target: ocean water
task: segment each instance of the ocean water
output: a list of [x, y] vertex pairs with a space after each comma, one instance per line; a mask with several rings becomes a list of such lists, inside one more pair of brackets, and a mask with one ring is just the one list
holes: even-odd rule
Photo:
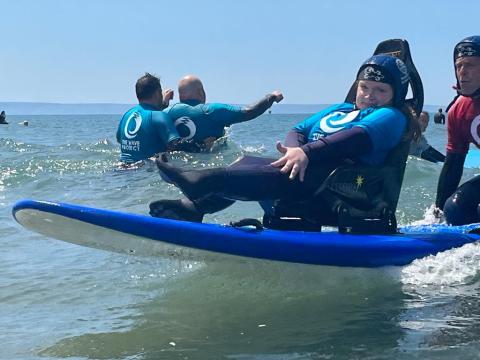
[[[0, 125], [0, 235], [2, 247], [0, 254], [0, 359], [361, 359], [480, 359], [480, 244], [474, 244], [416, 261], [409, 266], [377, 269], [358, 269], [280, 264], [260, 261], [240, 263], [194, 263], [169, 259], [128, 256], [80, 247], [44, 237], [20, 227], [11, 216], [12, 204], [22, 198], [59, 201], [144, 214], [148, 214], [148, 203], [155, 199], [180, 197], [179, 190], [161, 181], [152, 163], [135, 170], [121, 170], [117, 167], [119, 152], [114, 133], [120, 116], [102, 115], [66, 116], [8, 116], [9, 125]], [[275, 157], [275, 142], [282, 139], [290, 127], [306, 115], [263, 115], [250, 123], [234, 125], [230, 130], [228, 146], [210, 154], [174, 154], [172, 162], [198, 168], [227, 164], [243, 153]], [[409, 158], [397, 214], [400, 224], [433, 222], [431, 211], [441, 166], [414, 158]], [[210, 222], [223, 223], [244, 217], [258, 217], [262, 213], [256, 203], [238, 203], [225, 211], [205, 218]], [[443, 152], [447, 127], [431, 122], [426, 135], [431, 144]], [[464, 179], [477, 175], [479, 169], [465, 169]], [[17, 124], [29, 120], [29, 127]]]

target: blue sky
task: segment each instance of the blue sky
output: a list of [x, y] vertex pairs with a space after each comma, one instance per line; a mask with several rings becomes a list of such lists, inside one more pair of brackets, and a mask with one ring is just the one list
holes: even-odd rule
[[2, 19], [0, 23], [1, 44], [0, 71], [0, 101], [25, 101], [71, 103], [96, 102], [135, 103], [134, 83], [143, 72], [148, 71], [161, 76], [163, 86], [175, 88], [179, 78], [188, 73], [195, 73], [204, 81], [208, 101], [248, 103], [273, 90], [282, 90], [287, 104], [333, 103], [342, 100], [354, 77], [358, 67], [371, 53], [378, 42], [388, 38], [404, 38], [409, 41], [413, 57], [424, 83], [426, 104], [446, 105], [454, 95], [451, 85], [455, 82], [452, 60], [452, 48], [459, 40], [469, 35], [479, 35], [480, 1], [476, 0], [361, 1], [347, 0], [290, 1], [250, 0], [235, 1], [225, 0], [130, 1], [122, 0], [0, 0]]

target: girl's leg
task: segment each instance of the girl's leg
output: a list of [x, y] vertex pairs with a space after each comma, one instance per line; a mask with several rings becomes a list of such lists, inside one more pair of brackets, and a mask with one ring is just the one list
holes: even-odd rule
[[287, 174], [281, 173], [279, 169], [270, 165], [271, 159], [250, 157], [226, 168], [222, 167], [210, 169], [186, 171], [170, 164], [160, 157], [156, 160], [159, 170], [171, 180], [176, 186], [180, 188], [191, 201], [199, 200], [209, 195], [214, 194], [233, 200], [257, 201], [262, 200], [285, 198], [296, 198], [305, 196], [315, 191], [326, 176], [331, 170], [331, 166], [326, 166], [321, 169], [308, 169], [304, 183], [297, 179], [289, 180]]
[[166, 199], [155, 201], [150, 204], [150, 215], [156, 217], [195, 222], [202, 222], [204, 214], [218, 212], [232, 205], [236, 201], [229, 200], [215, 195], [211, 195], [203, 198], [203, 199], [193, 202], [187, 199], [182, 199], [170, 200]]

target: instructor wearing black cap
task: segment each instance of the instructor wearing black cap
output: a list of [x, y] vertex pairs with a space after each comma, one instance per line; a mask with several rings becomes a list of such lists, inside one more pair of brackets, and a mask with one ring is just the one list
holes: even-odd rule
[[457, 95], [448, 108], [448, 135], [446, 159], [440, 175], [437, 190], [436, 205], [437, 209], [443, 209], [447, 222], [456, 225], [471, 223], [480, 221], [480, 176], [475, 177], [465, 183], [457, 189], [463, 173], [464, 162], [471, 143], [480, 148], [480, 36], [471, 36], [462, 40], [455, 46], [453, 56], [456, 79]]

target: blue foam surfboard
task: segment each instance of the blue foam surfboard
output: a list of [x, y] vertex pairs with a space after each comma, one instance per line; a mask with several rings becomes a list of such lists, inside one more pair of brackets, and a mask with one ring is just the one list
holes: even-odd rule
[[152, 256], [164, 256], [195, 260], [217, 260], [221, 258], [229, 261], [248, 258], [307, 264], [360, 267], [376, 267], [394, 265], [405, 265], [416, 259], [480, 240], [480, 235], [466, 233], [471, 229], [480, 227], [480, 224], [457, 227], [443, 225], [413, 226], [400, 228], [401, 233], [386, 235], [363, 235], [343, 234], [333, 231], [318, 232], [284, 231], [264, 229], [240, 228], [214, 224], [203, 224], [164, 219], [142, 215], [69, 204], [29, 200], [22, 200], [15, 204], [12, 211], [14, 218], [24, 227], [49, 237], [84, 246], [110, 251]]
[[467, 155], [464, 163], [464, 167], [467, 168], [480, 168], [480, 149], [470, 149]]

